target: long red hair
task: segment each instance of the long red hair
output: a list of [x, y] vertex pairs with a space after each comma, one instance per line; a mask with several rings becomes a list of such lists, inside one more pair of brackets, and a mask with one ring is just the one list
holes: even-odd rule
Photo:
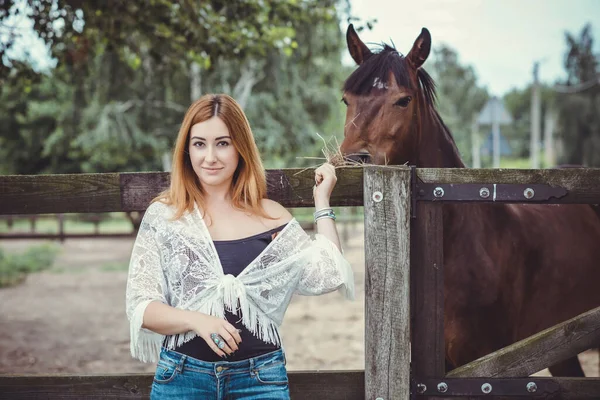
[[270, 219], [261, 205], [261, 199], [266, 198], [267, 193], [265, 171], [248, 121], [243, 111], [237, 102], [231, 97], [225, 94], [206, 94], [190, 105], [185, 115], [176, 140], [172, 163], [170, 187], [152, 200], [175, 206], [176, 210], [174, 218], [180, 218], [186, 210], [190, 212], [194, 209], [194, 202], [205, 213], [205, 196], [198, 178], [192, 167], [188, 151], [190, 131], [193, 125], [203, 122], [215, 116], [219, 117], [228, 128], [232, 143], [239, 154], [239, 163], [232, 180], [231, 193], [233, 207]]

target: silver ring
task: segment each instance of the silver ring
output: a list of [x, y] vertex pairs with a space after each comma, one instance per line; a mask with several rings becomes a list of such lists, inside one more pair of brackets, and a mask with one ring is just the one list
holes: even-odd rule
[[223, 338], [219, 335], [215, 333], [212, 333], [210, 336], [213, 341], [217, 346], [219, 349], [223, 349], [225, 346], [225, 342]]

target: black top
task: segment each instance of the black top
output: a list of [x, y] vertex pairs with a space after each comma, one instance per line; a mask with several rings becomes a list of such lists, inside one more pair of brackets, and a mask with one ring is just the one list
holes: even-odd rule
[[[273, 234], [282, 230], [285, 224], [271, 230], [241, 239], [231, 240], [213, 241], [222, 265], [224, 274], [238, 275], [267, 247], [272, 240]], [[234, 314], [225, 310], [225, 316], [228, 322], [241, 331], [240, 334], [242, 341], [237, 352], [224, 358], [228, 361], [238, 361], [254, 357], [277, 350], [279, 346], [264, 342], [252, 334], [241, 322], [241, 312]], [[196, 337], [173, 350], [200, 360], [209, 362], [224, 361], [208, 345], [201, 337]]]

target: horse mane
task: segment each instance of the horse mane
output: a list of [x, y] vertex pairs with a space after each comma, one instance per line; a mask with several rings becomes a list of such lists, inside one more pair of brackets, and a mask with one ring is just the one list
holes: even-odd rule
[[[393, 47], [383, 42], [380, 50], [375, 52], [356, 69], [348, 78], [344, 84], [343, 91], [358, 95], [364, 95], [368, 94], [376, 87], [389, 84], [389, 72], [392, 72], [398, 85], [410, 88], [416, 90], [410, 78], [408, 62], [404, 56]], [[436, 101], [436, 92], [435, 83], [429, 74], [421, 67], [417, 72], [417, 76], [420, 87], [427, 103], [433, 107]], [[374, 85], [375, 80], [382, 85]]]

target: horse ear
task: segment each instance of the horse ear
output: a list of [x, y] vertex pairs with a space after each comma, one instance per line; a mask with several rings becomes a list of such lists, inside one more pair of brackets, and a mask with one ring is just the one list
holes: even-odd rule
[[360, 65], [369, 58], [372, 54], [368, 47], [363, 43], [354, 29], [353, 24], [350, 24], [348, 28], [346, 36], [348, 48], [351, 56], [358, 65]]
[[415, 41], [412, 48], [406, 57], [409, 61], [414, 67], [416, 69], [420, 68], [426, 60], [430, 52], [431, 48], [431, 37], [430, 33], [426, 28], [422, 28], [422, 30], [419, 36]]

